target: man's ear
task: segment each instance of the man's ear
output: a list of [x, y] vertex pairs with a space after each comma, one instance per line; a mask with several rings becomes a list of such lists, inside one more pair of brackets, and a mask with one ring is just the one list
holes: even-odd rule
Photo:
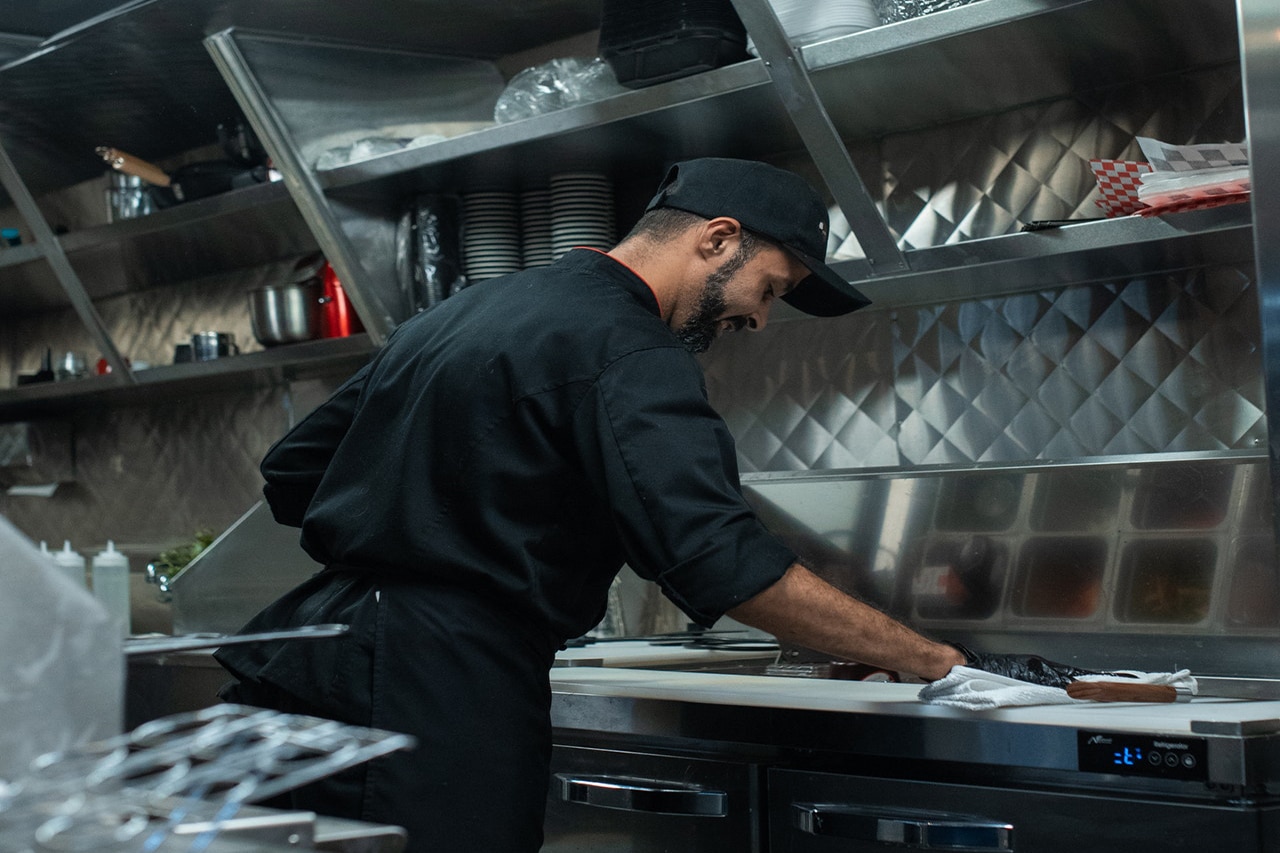
[[741, 236], [742, 228], [738, 220], [731, 217], [716, 217], [703, 224], [699, 245], [699, 249], [708, 259], [725, 253], [736, 245]]

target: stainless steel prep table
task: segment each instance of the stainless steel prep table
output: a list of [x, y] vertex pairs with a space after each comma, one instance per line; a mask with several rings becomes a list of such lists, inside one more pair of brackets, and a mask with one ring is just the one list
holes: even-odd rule
[[[721, 818], [733, 815], [733, 796], [747, 801], [735, 811], [746, 828], [738, 830], [738, 850], [881, 850], [908, 843], [929, 822], [988, 827], [973, 846], [949, 846], [936, 834], [933, 849], [982, 849], [1027, 851], [1132, 850], [1139, 841], [1148, 850], [1274, 850], [1280, 842], [1280, 702], [1200, 697], [1165, 705], [1117, 703], [1012, 708], [975, 712], [921, 704], [916, 685], [616, 669], [572, 668], [552, 672], [553, 710], [558, 756], [548, 820], [550, 850], [582, 849], [574, 826], [592, 826], [594, 849], [608, 849], [584, 804], [612, 809], [611, 821], [631, 820], [626, 849], [663, 850], [670, 839], [696, 830], [709, 820], [690, 812], [658, 816], [643, 797], [592, 800], [580, 785], [629, 786], [649, 792], [676, 789], [725, 795]], [[1122, 760], [1125, 749], [1141, 749], [1179, 758], [1176, 768], [1119, 765], [1104, 771], [1098, 761]], [[703, 782], [703, 768], [725, 775], [730, 766], [741, 768], [736, 787]], [[666, 758], [666, 768], [632, 763]]]

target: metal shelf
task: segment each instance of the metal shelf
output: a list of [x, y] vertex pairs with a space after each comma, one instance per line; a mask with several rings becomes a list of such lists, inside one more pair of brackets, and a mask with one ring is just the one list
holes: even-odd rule
[[[1253, 262], [1254, 227], [1248, 203], [1150, 218], [1135, 216], [1078, 223], [1050, 230], [1019, 233], [905, 252], [911, 270], [901, 273], [873, 276], [865, 260], [836, 261], [832, 267], [858, 286], [876, 308], [893, 308], [986, 299], [1091, 283], [1128, 280], [1133, 277], [1190, 268], [1208, 263], [1228, 264]], [[770, 322], [805, 320], [808, 316], [782, 302], [773, 309]]]
[[129, 385], [115, 375], [97, 376], [74, 380], [36, 384], [0, 391], [0, 422], [55, 415], [65, 415], [107, 404], [127, 405], [215, 392], [268, 386], [346, 368], [355, 371], [375, 350], [367, 334], [343, 338], [327, 339], [287, 345], [212, 361], [161, 366], [134, 372], [135, 384]]
[[1074, 224], [1055, 229], [1013, 234], [906, 252], [911, 270], [900, 274], [874, 275], [865, 261], [845, 261], [832, 266], [858, 285], [878, 308], [980, 299], [1102, 281], [1121, 281], [1136, 276], [1187, 268], [1210, 262], [1226, 264], [1251, 261], [1253, 253], [1253, 229], [1250, 205], [1239, 204], [1150, 218], [1134, 216]]
[[273, 205], [289, 203], [290, 197], [282, 182], [271, 182], [248, 186], [157, 211], [145, 216], [80, 230], [62, 236], [60, 240], [65, 252], [71, 253], [103, 244], [118, 243], [161, 232], [171, 232], [205, 223], [209, 220]]
[[[59, 236], [59, 244], [78, 274], [88, 296], [96, 300], [125, 292], [181, 282], [314, 252], [317, 244], [281, 182], [251, 186], [155, 212], [147, 216], [85, 229]], [[68, 304], [67, 295], [47, 265], [37, 244], [0, 251], [0, 312], [20, 314], [62, 308]]]
[[[36, 196], [101, 175], [102, 163], [93, 153], [95, 145], [112, 145], [153, 163], [214, 142], [216, 123], [236, 114], [236, 104], [200, 42], [206, 34], [229, 26], [245, 26], [313, 41], [337, 39], [447, 55], [498, 58], [592, 30], [600, 24], [600, 0], [539, 0], [535, 3], [512, 3], [507, 0], [380, 0], [372, 4], [317, 3], [310, 0], [168, 0], [148, 3], [126, 3], [33, 45], [31, 53], [0, 65], [0, 136], [32, 191]], [[0, 205], [7, 203], [0, 189]]]
[[[1079, 0], [1069, 3], [1040, 0], [989, 0], [806, 46], [800, 51], [815, 87], [842, 138], [861, 140], [1003, 111], [1031, 103], [1196, 68], [1235, 63], [1239, 61], [1234, 4], [1225, 0], [1206, 3], [1195, 0]], [[367, 193], [452, 190], [486, 181], [510, 185], [571, 166], [613, 167], [699, 155], [766, 157], [801, 148], [801, 142], [761, 60], [751, 60], [599, 101], [489, 128], [427, 146], [392, 153], [316, 174], [319, 184], [327, 190], [358, 186]], [[1197, 20], [1197, 39], [1181, 37], [1182, 21]], [[990, 61], [996, 44], [1000, 50], [999, 62]]]
[[[1183, 73], [1240, 65], [1236, 5], [1230, 0], [982, 0], [962, 7], [801, 47], [809, 81], [840, 140], [873, 149], [883, 138], [1068, 97], [1104, 100], [1112, 89]], [[402, 200], [415, 193], [538, 185], [559, 170], [596, 169], [618, 176], [619, 216], [626, 220], [631, 197], [656, 181], [667, 163], [684, 157], [721, 156], [790, 160], [807, 155], [827, 179], [833, 152], [815, 147], [797, 128], [801, 115], [764, 60], [750, 60], [666, 83], [317, 173], [303, 156], [295, 157], [304, 176], [293, 190], [330, 218], [316, 233], [320, 242], [349, 247], [364, 260], [351, 279], [372, 293], [391, 293], [393, 280], [388, 265], [368, 259], [365, 247], [386, 244]], [[1209, 260], [1232, 262], [1250, 257], [1251, 223], [1248, 205], [1230, 211], [1118, 222], [1084, 223], [1046, 232], [1009, 235], [905, 251], [900, 263], [843, 262], [838, 268], [882, 306], [997, 295], [1188, 266]], [[307, 62], [307, 45], [230, 31], [220, 35], [224, 56], [242, 60], [241, 67], [225, 74], [250, 119], [277, 127], [276, 147], [295, 156], [308, 147], [290, 131], [297, 124], [277, 69]], [[876, 239], [880, 216], [868, 205], [854, 231]], [[375, 75], [348, 57], [348, 71]], [[1196, 38], [1186, 36], [1186, 20], [1196, 20]], [[247, 45], [238, 57], [232, 43]]]
[[0, 249], [0, 270], [10, 267], [18, 266], [43, 258], [43, 251], [33, 244], [22, 244], [22, 245]]

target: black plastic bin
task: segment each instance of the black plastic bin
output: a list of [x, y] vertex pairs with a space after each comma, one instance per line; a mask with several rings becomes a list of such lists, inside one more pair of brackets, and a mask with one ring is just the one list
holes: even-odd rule
[[745, 30], [730, 0], [604, 0], [598, 52], [612, 67], [619, 82], [628, 88], [641, 88], [747, 59]]

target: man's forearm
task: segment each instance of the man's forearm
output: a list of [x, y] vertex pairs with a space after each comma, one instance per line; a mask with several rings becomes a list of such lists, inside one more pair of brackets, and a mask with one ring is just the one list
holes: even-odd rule
[[931, 641], [876, 609], [840, 591], [800, 565], [793, 565], [779, 581], [729, 612], [734, 619], [772, 634], [784, 642], [791, 642], [838, 657], [882, 667], [894, 671], [911, 673], [930, 680], [942, 677], [955, 665], [964, 663], [963, 655], [953, 647]]

